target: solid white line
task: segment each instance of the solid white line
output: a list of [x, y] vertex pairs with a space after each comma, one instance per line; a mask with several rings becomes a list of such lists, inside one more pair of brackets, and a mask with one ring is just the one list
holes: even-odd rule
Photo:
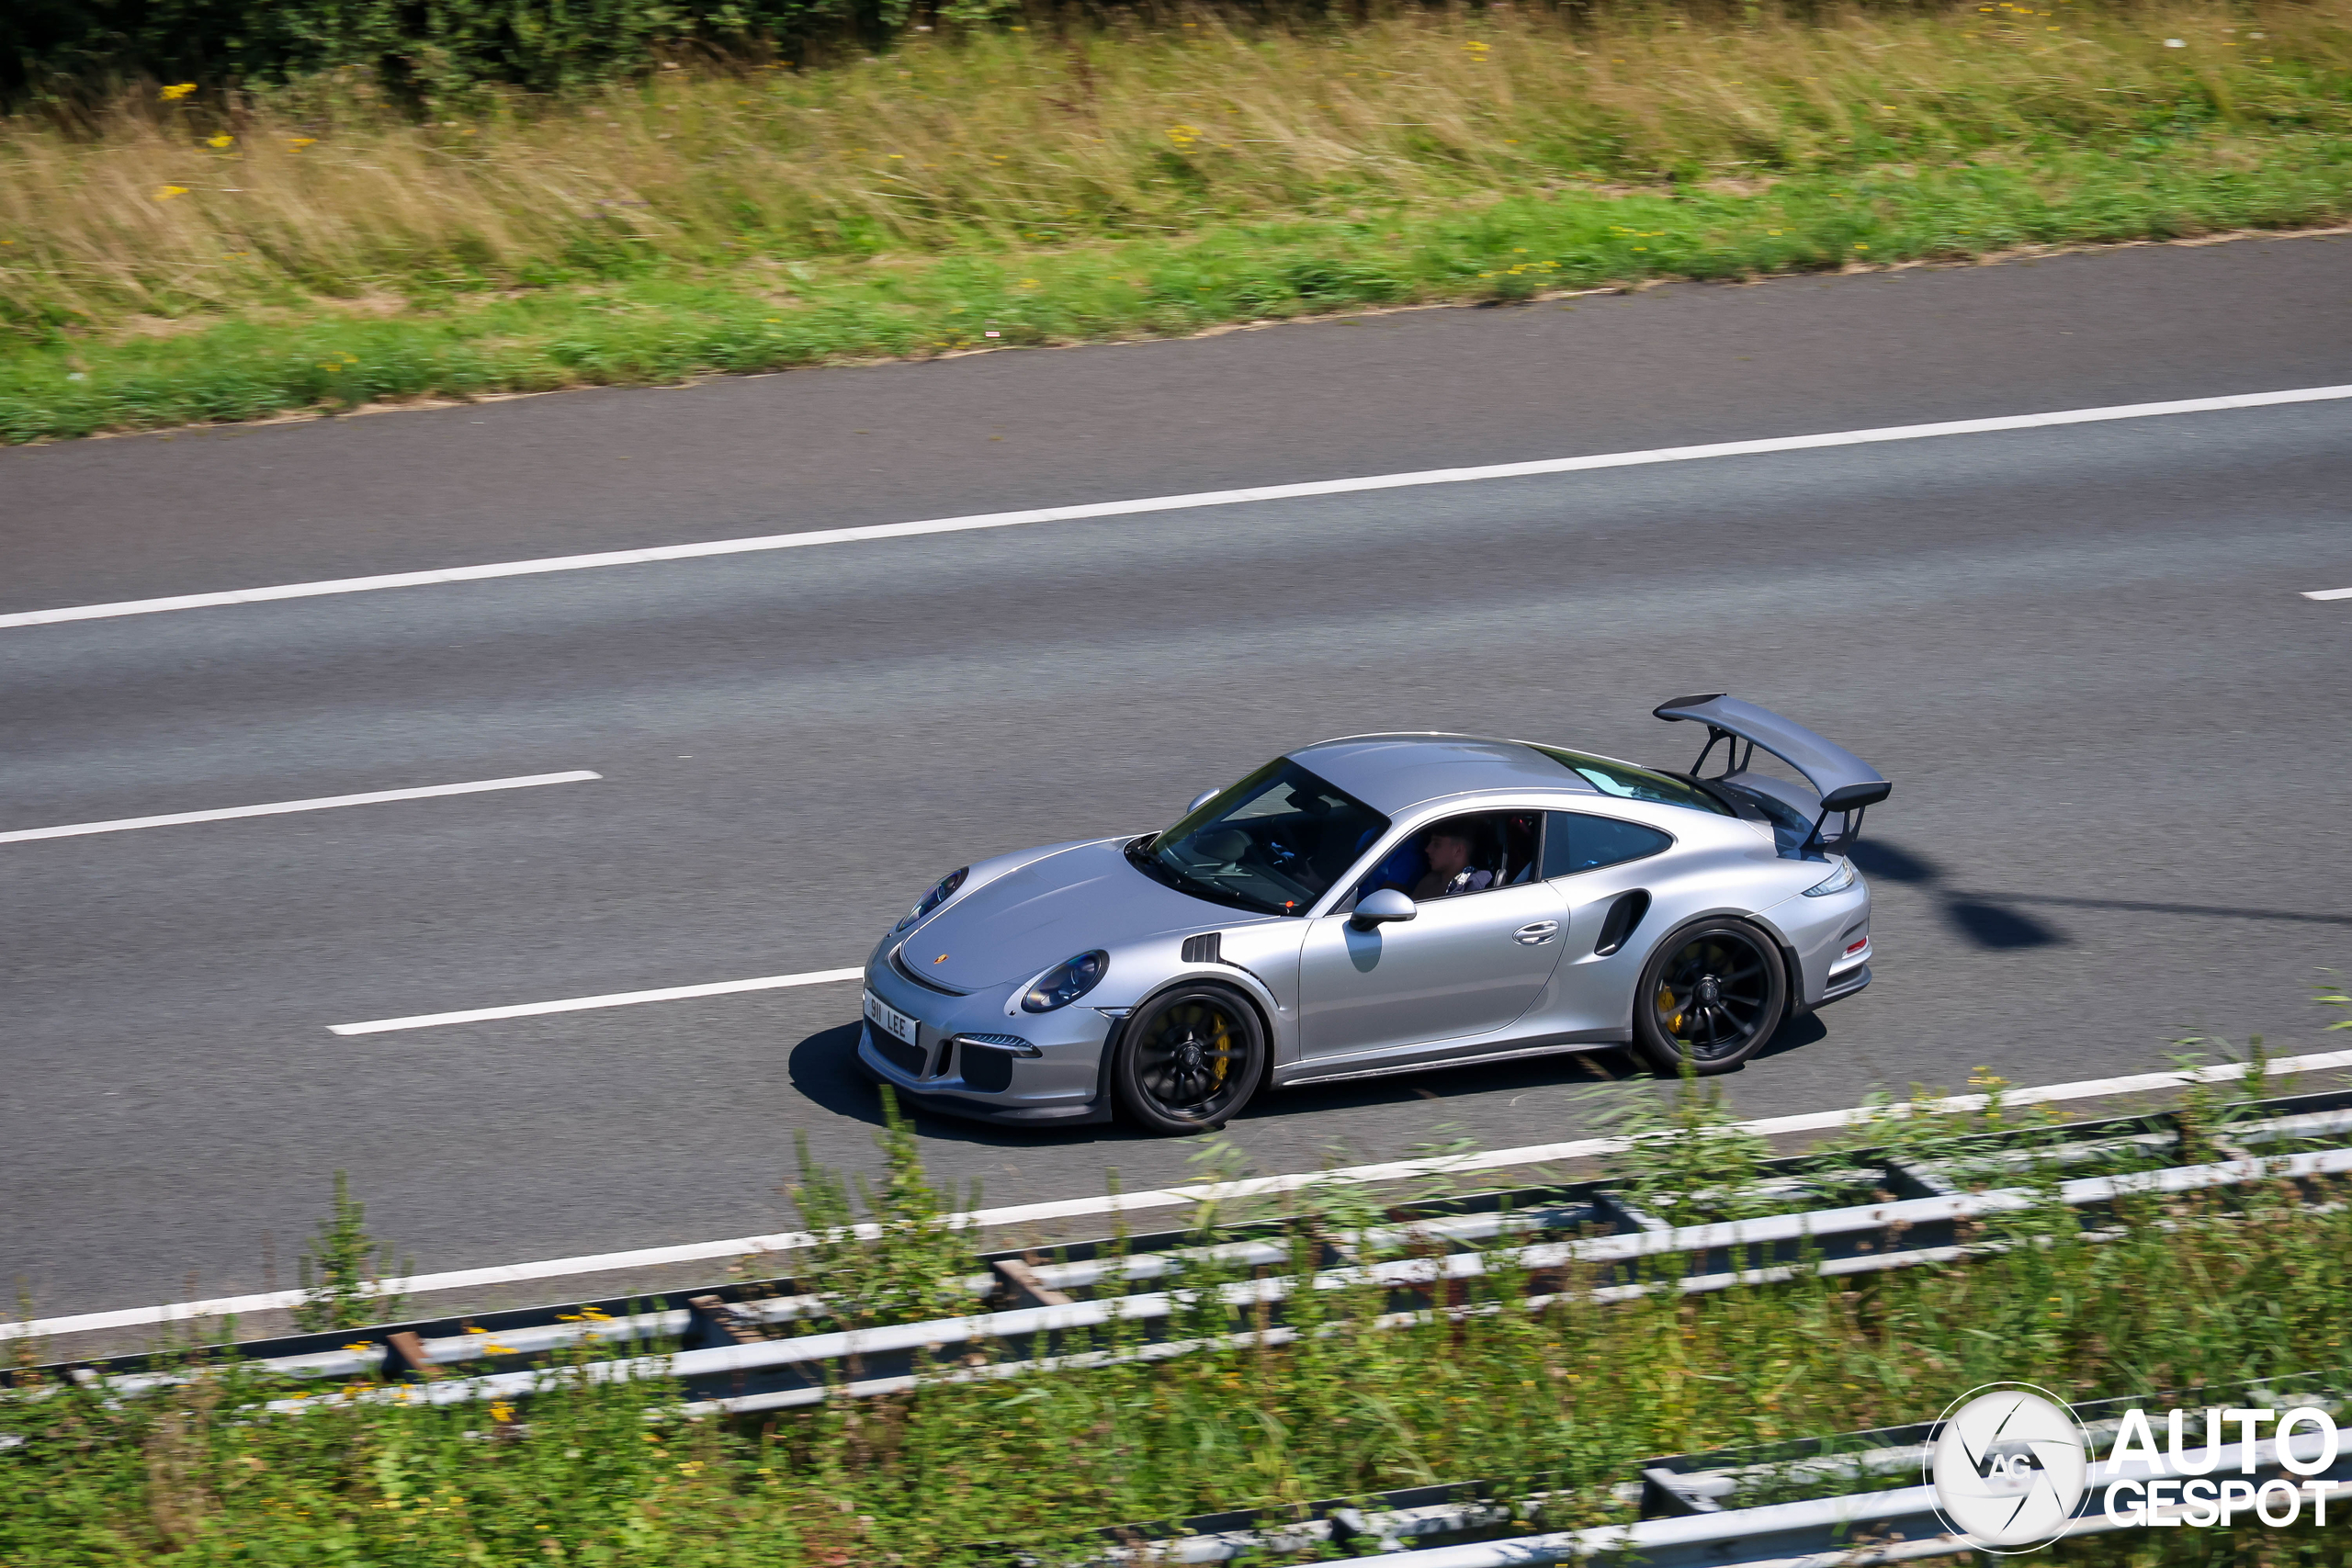
[[863, 968], [846, 968], [571, 998], [538, 1003], [512, 1005], [329, 1026], [333, 1034], [351, 1036], [739, 993], [835, 983], [862, 977]]
[[2352, 587], [2328, 591], [2306, 591], [2302, 596], [2314, 601], [2331, 601], [2346, 599], [2352, 599]]
[[562, 773], [376, 792], [182, 813], [0, 832], [0, 843], [51, 839], [194, 823], [276, 815], [433, 797], [533, 787], [601, 779], [601, 773], [579, 770]]
[[2007, 416], [1325, 480], [623, 550], [0, 615], [0, 628], [616, 566], [1228, 505], [1657, 464], [2352, 399], [2350, 385]]
[[[1330, 1184], [1382, 1181], [1563, 1161], [1622, 1151], [1628, 1142], [1613, 1138], [1589, 1138], [1570, 1142], [1152, 1190], [961, 1213], [948, 1221], [958, 1228], [1003, 1226], [1052, 1219], [1127, 1213], [1282, 1193]], [[803, 1231], [415, 1276], [386, 1283], [388, 1292], [406, 1295], [794, 1250], [818, 1239]], [[20, 1337], [58, 1335], [288, 1308], [302, 1303], [302, 1292], [280, 1292], [0, 1325], [0, 1341]], [[2003, 1099], [2007, 1107], [2108, 1097], [2243, 1079], [2249, 1065], [2230, 1062], [2201, 1068], [2136, 1075], [2009, 1090]], [[1907, 1103], [1768, 1118], [1738, 1123], [1736, 1130], [1765, 1137], [1858, 1125], [1878, 1116], [1912, 1114]], [[2271, 1077], [2352, 1067], [2352, 1049], [2272, 1059], [2266, 1069]], [[1991, 1097], [1979, 1093], [1931, 1100], [1921, 1109], [1932, 1112], [1971, 1111], [1984, 1108]], [[869, 1223], [854, 1229], [869, 1239], [881, 1232]]]

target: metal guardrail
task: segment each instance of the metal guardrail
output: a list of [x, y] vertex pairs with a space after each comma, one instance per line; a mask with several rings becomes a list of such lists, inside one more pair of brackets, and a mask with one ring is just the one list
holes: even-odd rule
[[[1706, 1507], [1622, 1527], [1602, 1527], [1402, 1551], [1384, 1560], [1413, 1568], [1500, 1568], [1578, 1561], [1601, 1552], [1635, 1552], [1649, 1568], [1682, 1568], [1686, 1565], [1863, 1565], [1961, 1555], [1977, 1549], [1945, 1529], [1931, 1485], [1917, 1485], [1741, 1508]], [[2336, 1454], [2333, 1464], [2309, 1474], [2285, 1467], [2276, 1439], [2259, 1441], [2233, 1480], [2245, 1490], [2215, 1502], [2224, 1524], [2256, 1509], [2255, 1492], [2266, 1481], [2285, 1481], [2299, 1492], [2298, 1517], [2321, 1499], [2352, 1510], [2352, 1490], [2334, 1495], [2352, 1480], [2352, 1454]], [[2084, 1504], [2064, 1534], [2071, 1539], [2138, 1527], [2139, 1494], [2131, 1495], [2131, 1507], [2109, 1512], [2109, 1488], [2117, 1483], [2193, 1477], [2216, 1470], [2216, 1455], [2200, 1450], [2201, 1468], [2177, 1466], [2167, 1459], [2096, 1461], [2088, 1468]], [[2315, 1431], [2288, 1438], [2288, 1454], [2300, 1466], [2315, 1466], [2336, 1447], [2330, 1437]], [[1918, 1441], [1889, 1456], [1915, 1475], [1932, 1428], [1923, 1428]], [[2154, 1510], [2154, 1517], [2177, 1525], [2184, 1514], [2208, 1505], [2174, 1503]], [[2112, 1422], [2092, 1437], [2112, 1438]], [[2237, 1444], [2218, 1444], [2224, 1454]]]
[[[1090, 1560], [1100, 1564], [1200, 1564], [1339, 1548], [1421, 1568], [1498, 1568], [1631, 1556], [1652, 1568], [1832, 1568], [1962, 1555], [1976, 1549], [1946, 1531], [1929, 1485], [1917, 1484], [1938, 1424], [1920, 1424], [1645, 1461], [1638, 1480], [1612, 1487], [1615, 1504], [1640, 1516], [1632, 1522], [1531, 1534], [1525, 1523], [1556, 1499], [1541, 1489], [1506, 1500], [1489, 1484], [1463, 1483], [1406, 1489], [1368, 1499], [1317, 1503], [1273, 1519], [1246, 1513], [1201, 1517], [1176, 1524], [1123, 1526], [1098, 1533], [1111, 1544]], [[2112, 1445], [2122, 1408], [2175, 1402], [2116, 1399], [2077, 1406], [2095, 1450], [2083, 1503], [2068, 1536], [2087, 1536], [2123, 1528], [2105, 1512], [2109, 1484], [2198, 1474], [2165, 1461], [2098, 1462], [2096, 1452]], [[2299, 1487], [2306, 1512], [2323, 1482], [2347, 1486], [2329, 1503], [2352, 1513], [2352, 1448], [2313, 1474], [2284, 1473], [2274, 1438], [2254, 1444], [2248, 1469], [2227, 1475], [2251, 1492], [2267, 1480], [2287, 1480]], [[2272, 1379], [2226, 1399], [2220, 1390], [2197, 1391], [2196, 1404], [2314, 1404], [2340, 1416], [2352, 1405], [2352, 1378], [2325, 1373], [2327, 1387], [2287, 1393], [2280, 1385], [2313, 1379]], [[2290, 1439], [2289, 1451], [2303, 1468], [2327, 1456], [2324, 1435], [2312, 1430]], [[2227, 1440], [2203, 1468], [2219, 1475], [2238, 1445]], [[2175, 1520], [2191, 1505], [2175, 1504], [2158, 1511]], [[2230, 1512], [2242, 1513], [2250, 1506], [2240, 1493]]]
[[[953, 1284], [995, 1310], [851, 1330], [822, 1327], [831, 1302], [793, 1280], [742, 1283], [628, 1302], [592, 1303], [249, 1342], [219, 1351], [288, 1379], [342, 1385], [332, 1393], [272, 1400], [258, 1408], [284, 1412], [359, 1402], [453, 1403], [529, 1396], [552, 1375], [547, 1358], [571, 1354], [560, 1375], [616, 1382], [653, 1376], [677, 1380], [688, 1396], [672, 1416], [742, 1415], [968, 1381], [1295, 1341], [1282, 1306], [1303, 1292], [1379, 1289], [1393, 1309], [1374, 1322], [1383, 1327], [1509, 1309], [1504, 1301], [1465, 1303], [1465, 1283], [1507, 1269], [1527, 1281], [1517, 1304], [1536, 1308], [1564, 1292], [1621, 1301], [1660, 1288], [1696, 1292], [1817, 1274], [1827, 1278], [1944, 1262], [2018, 1244], [1971, 1235], [1972, 1224], [2052, 1201], [2091, 1212], [2120, 1199], [2352, 1176], [2352, 1146], [2310, 1147], [2352, 1138], [2352, 1089], [2243, 1105], [2239, 1120], [2198, 1131], [2218, 1160], [2050, 1179], [2070, 1167], [2178, 1155], [2184, 1132], [2169, 1112], [2033, 1130], [2030, 1147], [1987, 1134], [1956, 1140], [1935, 1160], [1896, 1149], [1857, 1152], [1852, 1170], [1826, 1173], [1812, 1156], [1776, 1161], [1745, 1196], [1796, 1203], [1874, 1187], [1879, 1199], [1712, 1224], [1667, 1226], [1606, 1180], [1526, 1189], [1391, 1210], [1388, 1223], [1320, 1239], [1319, 1267], [1291, 1273], [1298, 1243], [1273, 1221], [1231, 1227], [1217, 1237], [1168, 1235], [1072, 1246], [1051, 1262], [1014, 1250], [982, 1256], [989, 1270]], [[1617, 1506], [1645, 1516], [1630, 1524], [1527, 1534], [1547, 1498], [1455, 1484], [1315, 1506], [1286, 1517], [1250, 1512], [1103, 1532], [1102, 1563], [1203, 1563], [1339, 1547], [1425, 1568], [1503, 1568], [1632, 1551], [1651, 1567], [1831, 1568], [1960, 1555], [1973, 1549], [1943, 1532], [1930, 1488], [1914, 1484], [1929, 1428], [1919, 1427], [1647, 1462], [1614, 1489]], [[40, 1369], [61, 1380], [128, 1399], [204, 1372], [116, 1358]], [[2139, 1461], [2093, 1467], [2092, 1506], [2073, 1534], [2116, 1529], [2096, 1505], [2109, 1482], [2167, 1473]], [[1193, 1309], [1255, 1315], [1269, 1327], [1188, 1337], [1182, 1325]], [[1967, 1192], [1956, 1179], [2030, 1168], [2041, 1182]], [[2275, 1442], [2259, 1445], [2258, 1479], [2278, 1470]], [[2352, 1479], [2348, 1452], [2315, 1480]], [[1684, 1258], [1680, 1270], [1650, 1275], [1648, 1264]]]
[[[586, 1364], [575, 1371], [594, 1382], [623, 1382], [650, 1374], [705, 1386], [722, 1381], [784, 1384], [699, 1398], [684, 1407], [689, 1415], [745, 1414], [820, 1404], [832, 1397], [902, 1392], [922, 1383], [1179, 1355], [1212, 1343], [1201, 1338], [1160, 1340], [1132, 1349], [1052, 1354], [1041, 1340], [1125, 1324], [1162, 1324], [1202, 1301], [1200, 1292], [1159, 1291], [1095, 1300], [681, 1351], [666, 1357]], [[1672, 1255], [1701, 1258], [1701, 1269], [1672, 1282], [1687, 1292], [1781, 1280], [1810, 1271], [1830, 1278], [1952, 1260], [1973, 1249], [1951, 1242], [1860, 1251], [1857, 1241], [1916, 1234], [1948, 1235], [1960, 1222], [2030, 1210], [2046, 1195], [2020, 1188], [1422, 1258], [1408, 1258], [1217, 1285], [1214, 1298], [1230, 1310], [1279, 1306], [1299, 1291], [1337, 1292], [1371, 1286], [1427, 1299], [1504, 1265], [1537, 1279], [1580, 1266], [1629, 1263]], [[2064, 1181], [2054, 1196], [2071, 1207], [2091, 1206], [2132, 1194], [2170, 1195], [2256, 1182], [2352, 1174], [2352, 1148]], [[436, 1404], [529, 1396], [547, 1373], [525, 1370], [433, 1383], [394, 1393], [379, 1391], [331, 1396], [333, 1403], [403, 1398]], [[1012, 1358], [975, 1368], [936, 1366], [939, 1355], [989, 1342], [1013, 1348]], [[905, 1371], [839, 1384], [825, 1375], [831, 1366], [895, 1364]], [[1767, 1251], [1781, 1258], [1826, 1247], [1838, 1253], [1814, 1262], [1743, 1263], [1742, 1257]], [[1294, 1331], [1280, 1328], [1218, 1337], [1236, 1344], [1283, 1343]], [[1451, 1308], [1433, 1303], [1388, 1314], [1384, 1323], [1420, 1322]], [[1597, 1300], [1629, 1299], [1656, 1286], [1636, 1281], [1587, 1292]], [[1537, 1291], [1523, 1299], [1529, 1308], [1547, 1304], [1556, 1292]], [[268, 1409], [292, 1411], [308, 1400], [272, 1401]]]
[[[2162, 1194], [2352, 1174], [2352, 1147], [2261, 1156], [2265, 1145], [2312, 1144], [2352, 1135], [2352, 1091], [2262, 1102], [2208, 1142], [2229, 1159], [1969, 1193], [1957, 1189], [1954, 1165], [1892, 1150], [1857, 1155], [1858, 1170], [1826, 1174], [1806, 1156], [1781, 1161], [1748, 1195], [1797, 1202], [1863, 1190], [1909, 1195], [1713, 1224], [1668, 1227], [1604, 1181], [1532, 1189], [1397, 1213], [1392, 1223], [1323, 1239], [1319, 1268], [1292, 1275], [1294, 1241], [1262, 1227], [1238, 1227], [1220, 1243], [1168, 1235], [1070, 1247], [1057, 1262], [1004, 1251], [956, 1287], [997, 1309], [888, 1325], [806, 1332], [829, 1311], [827, 1297], [788, 1281], [739, 1284], [630, 1303], [589, 1303], [257, 1342], [232, 1348], [237, 1359], [294, 1380], [345, 1384], [335, 1392], [269, 1401], [277, 1412], [371, 1399], [444, 1404], [528, 1396], [545, 1383], [557, 1353], [612, 1350], [611, 1359], [582, 1360], [565, 1373], [604, 1382], [667, 1376], [685, 1385], [684, 1415], [745, 1414], [910, 1390], [922, 1384], [1184, 1355], [1216, 1343], [1282, 1344], [1295, 1337], [1281, 1311], [1297, 1292], [1379, 1289], [1389, 1297], [1385, 1325], [1422, 1322], [1438, 1314], [1498, 1309], [1463, 1305], [1467, 1284], [1502, 1267], [1527, 1278], [1527, 1307], [1572, 1287], [1598, 1299], [1626, 1299], [1659, 1287], [1645, 1267], [1670, 1256], [1689, 1260], [1671, 1286], [1691, 1293], [1817, 1274], [1833, 1278], [1942, 1262], [2007, 1245], [1967, 1238], [1968, 1226], [2050, 1200], [2089, 1210], [2132, 1194]], [[1984, 1135], [1959, 1141], [1970, 1172], [2159, 1156], [2180, 1143], [2180, 1127], [2165, 1113], [2037, 1130], [2031, 1148]], [[192, 1372], [119, 1358], [50, 1370], [121, 1398], [183, 1382]], [[1202, 1306], [1263, 1314], [1270, 1326], [1238, 1335], [1184, 1335], [1185, 1315]], [[1262, 1276], [1186, 1289], [1186, 1273], [1242, 1269]]]

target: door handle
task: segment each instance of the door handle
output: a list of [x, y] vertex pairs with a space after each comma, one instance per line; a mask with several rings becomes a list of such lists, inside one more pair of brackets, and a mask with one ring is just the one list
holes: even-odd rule
[[1514, 940], [1521, 944], [1537, 945], [1549, 942], [1558, 933], [1559, 921], [1547, 919], [1530, 923], [1521, 928], [1513, 933]]

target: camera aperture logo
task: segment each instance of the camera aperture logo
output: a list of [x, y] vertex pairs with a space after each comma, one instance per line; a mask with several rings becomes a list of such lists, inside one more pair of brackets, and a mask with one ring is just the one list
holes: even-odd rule
[[2004, 1554], [2035, 1551], [2062, 1536], [2083, 1499], [2088, 1468], [2089, 1438], [2067, 1404], [2046, 1391], [2022, 1383], [2001, 1383], [1973, 1390], [1947, 1409], [1927, 1453], [1925, 1467], [1935, 1492], [1939, 1514], [1949, 1529], [1984, 1551]]

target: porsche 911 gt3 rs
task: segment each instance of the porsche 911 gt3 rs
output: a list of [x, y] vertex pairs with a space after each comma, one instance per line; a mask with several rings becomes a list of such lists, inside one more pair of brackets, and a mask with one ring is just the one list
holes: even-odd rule
[[1662, 1069], [1720, 1073], [1747, 1062], [1790, 1017], [1854, 994], [1871, 982], [1870, 892], [1845, 852], [1890, 784], [1849, 751], [1752, 703], [1718, 694], [1673, 699], [1655, 716], [1704, 726], [1706, 745], [1687, 772], [1649, 768], [1551, 744], [1425, 733], [1358, 736], [1305, 746], [1201, 798], [1164, 831], [1070, 841], [975, 863], [941, 879], [884, 936], [866, 963], [858, 1063], [866, 1075], [922, 1108], [1012, 1125], [1104, 1122], [1122, 1111], [1147, 1128], [1173, 1134], [1216, 1128], [1269, 1089], [1628, 1043]]

